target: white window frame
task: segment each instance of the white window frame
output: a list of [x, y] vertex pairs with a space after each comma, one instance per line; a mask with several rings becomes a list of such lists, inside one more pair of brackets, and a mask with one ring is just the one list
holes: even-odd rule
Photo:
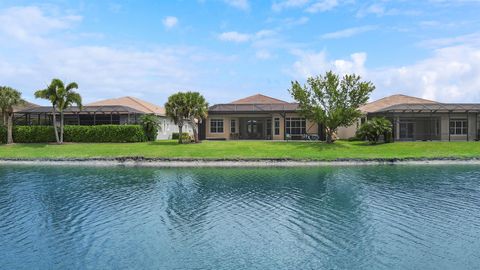
[[[450, 135], [457, 136], [463, 136], [468, 134], [468, 120], [466, 119], [451, 119], [449, 123], [449, 129]], [[452, 125], [453, 122], [453, 127]]]
[[[305, 118], [297, 117], [292, 117], [290, 118], [286, 118], [286, 125], [285, 129], [287, 134], [292, 135], [302, 135], [306, 134], [306, 120]], [[295, 133], [291, 131], [295, 130]]]
[[280, 118], [274, 118], [274, 135], [280, 135]]
[[230, 122], [230, 133], [231, 133], [235, 134], [236, 132], [236, 119], [231, 119]]
[[[210, 133], [224, 133], [224, 120], [222, 119], [210, 119]], [[222, 123], [221, 124], [221, 125], [218, 124]]]

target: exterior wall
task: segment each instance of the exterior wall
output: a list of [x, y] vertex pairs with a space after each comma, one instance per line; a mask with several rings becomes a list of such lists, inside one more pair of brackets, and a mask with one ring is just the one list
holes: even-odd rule
[[360, 119], [358, 119], [355, 123], [347, 127], [339, 127], [337, 130], [336, 134], [338, 138], [338, 139], [342, 139], [345, 140], [354, 137], [356, 134], [356, 132], [360, 126]]
[[[234, 119], [236, 120], [236, 130], [238, 134], [241, 128], [246, 128], [240, 125], [240, 118], [245, 118], [249, 117], [256, 118], [270, 118], [272, 121], [272, 140], [285, 140], [285, 118], [290, 118], [301, 117], [298, 113], [286, 113], [284, 118], [280, 113], [272, 113], [270, 114], [253, 114], [245, 115], [236, 114], [224, 115], [215, 115], [213, 114], [209, 115], [205, 123], [206, 125], [206, 139], [223, 139], [227, 140], [231, 139], [230, 133], [231, 127], [231, 120]], [[210, 129], [210, 119], [222, 119], [224, 124], [224, 128], [223, 133], [212, 133]], [[306, 134], [318, 134], [318, 124], [314, 122], [307, 120], [306, 123]], [[280, 130], [279, 134], [275, 134], [275, 118], [278, 118], [280, 121]]]
[[[393, 119], [394, 129], [394, 137], [396, 141], [400, 140], [400, 128], [399, 124], [406, 121], [415, 123], [414, 132], [414, 140], [430, 140], [453, 141], [473, 141], [478, 139], [478, 130], [480, 127], [480, 123], [476, 113], [449, 113], [443, 112], [441, 113], [399, 113], [386, 115], [382, 115], [390, 119]], [[460, 135], [450, 134], [450, 121], [457, 119], [466, 119], [468, 124], [468, 135]], [[437, 118], [439, 122], [439, 134], [435, 134], [434, 129], [434, 124], [432, 121]], [[374, 116], [382, 116], [380, 113]]]
[[[163, 116], [159, 116], [160, 129], [157, 136], [157, 140], [167, 140], [172, 139], [173, 132], [174, 133], [178, 133], [179, 131], [178, 126], [169, 118]], [[190, 125], [186, 124], [183, 127], [183, 128], [182, 132], [186, 132], [190, 134], [191, 135], [193, 135], [193, 130]]]

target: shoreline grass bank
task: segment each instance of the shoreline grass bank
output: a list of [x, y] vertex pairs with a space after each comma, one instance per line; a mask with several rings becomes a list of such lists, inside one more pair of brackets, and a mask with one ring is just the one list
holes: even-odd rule
[[358, 142], [338, 141], [333, 144], [327, 144], [319, 142], [277, 141], [205, 141], [199, 144], [178, 145], [175, 141], [155, 141], [157, 142], [133, 143], [74, 143], [61, 145], [51, 144], [17, 144], [0, 146], [0, 159], [24, 159], [28, 160], [47, 159], [51, 160], [74, 159], [160, 159], [166, 162], [170, 159], [187, 161], [202, 160], [253, 161], [257, 160], [290, 161], [383, 161], [418, 159], [434, 160], [451, 159], [480, 159], [480, 142], [403, 142], [375, 145], [370, 145], [364, 142]]

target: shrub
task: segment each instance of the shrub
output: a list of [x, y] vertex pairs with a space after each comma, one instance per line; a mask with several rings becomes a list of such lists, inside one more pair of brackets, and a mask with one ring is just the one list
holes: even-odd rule
[[191, 136], [187, 133], [182, 133], [182, 142], [183, 144], [187, 144], [190, 143], [194, 141]]
[[[173, 133], [172, 134], [172, 140], [178, 140], [179, 138], [179, 133], [177, 132]], [[189, 136], [189, 133], [185, 132], [183, 132], [183, 136]]]
[[13, 130], [13, 138], [15, 143], [40, 143], [55, 142], [56, 140], [53, 126], [15, 126]]
[[96, 126], [66, 126], [64, 132], [65, 142], [109, 142], [113, 143], [130, 142], [140, 142], [148, 140], [143, 129], [140, 125], [98, 125]]
[[[142, 142], [148, 140], [141, 125], [99, 125], [97, 126], [65, 126], [64, 131], [64, 142], [110, 142], [114, 143], [127, 142]], [[41, 143], [56, 142], [53, 126], [15, 126], [13, 132], [14, 142], [19, 143]], [[0, 143], [6, 143], [6, 127], [0, 127]]]
[[384, 139], [386, 142], [388, 138], [387, 134], [391, 134], [392, 130], [392, 125], [390, 121], [382, 117], [383, 118], [374, 118], [366, 122], [361, 126], [357, 132], [357, 136], [361, 138], [367, 139], [371, 144], [376, 144], [378, 141], [381, 135], [384, 135]]
[[144, 131], [148, 141], [155, 141], [157, 137], [159, 128], [160, 126], [158, 117], [154, 115], [147, 114], [141, 116], [140, 121], [142, 127]]
[[0, 125], [0, 144], [6, 144], [7, 142], [7, 130], [6, 126], [2, 125]]

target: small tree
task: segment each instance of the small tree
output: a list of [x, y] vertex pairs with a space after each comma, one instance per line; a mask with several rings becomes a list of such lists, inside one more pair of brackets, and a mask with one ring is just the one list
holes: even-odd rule
[[[57, 143], [61, 144], [63, 143], [64, 125], [64, 110], [71, 106], [75, 104], [81, 108], [82, 106], [82, 100], [80, 94], [79, 94], [73, 90], [78, 88], [78, 84], [74, 82], [70, 83], [65, 87], [65, 84], [59, 79], [53, 79], [49, 86], [45, 89], [36, 91], [35, 93], [35, 97], [49, 100], [52, 104], [52, 108], [53, 122], [54, 130]], [[60, 131], [58, 131], [56, 119], [57, 110], [60, 114]]]
[[159, 120], [157, 116], [149, 114], [147, 114], [141, 116], [140, 121], [143, 128], [148, 141], [155, 141], [157, 137], [160, 126], [159, 124]]
[[187, 106], [187, 99], [185, 93], [180, 92], [175, 94], [174, 94], [169, 97], [167, 102], [165, 105], [166, 115], [171, 118], [178, 127], [179, 131], [179, 140], [180, 145], [183, 141], [182, 138], [183, 131], [183, 127], [187, 119], [188, 115], [188, 111], [186, 110]]
[[392, 131], [392, 125], [390, 121], [382, 117], [378, 117], [367, 121], [361, 126], [357, 132], [357, 136], [368, 140], [372, 144], [376, 144], [378, 141], [381, 135], [385, 135], [385, 142], [387, 141], [387, 137]]
[[323, 76], [311, 77], [307, 79], [307, 84], [302, 86], [298, 81], [292, 82], [289, 91], [294, 99], [299, 103], [299, 107], [301, 112], [304, 117], [316, 122], [324, 124], [326, 131], [327, 143], [332, 143], [332, 138], [338, 127], [345, 126], [349, 126], [355, 122], [361, 115], [359, 107], [363, 105], [368, 101], [369, 95], [376, 87], [370, 82], [366, 82], [360, 81], [361, 77], [354, 74], [350, 75], [346, 75], [340, 80], [339, 76], [330, 71]]
[[194, 139], [195, 143], [199, 143], [198, 129], [198, 125], [207, 117], [208, 113], [208, 104], [205, 99], [200, 93], [196, 92], [186, 92], [185, 97], [187, 102], [185, 110], [187, 112], [186, 115], [187, 120], [191, 126], [193, 131]]
[[21, 93], [13, 88], [2, 86], [0, 89], [0, 106], [3, 117], [3, 124], [7, 126], [7, 144], [13, 144], [13, 116], [14, 114], [13, 107], [23, 104], [24, 102], [21, 97]]

